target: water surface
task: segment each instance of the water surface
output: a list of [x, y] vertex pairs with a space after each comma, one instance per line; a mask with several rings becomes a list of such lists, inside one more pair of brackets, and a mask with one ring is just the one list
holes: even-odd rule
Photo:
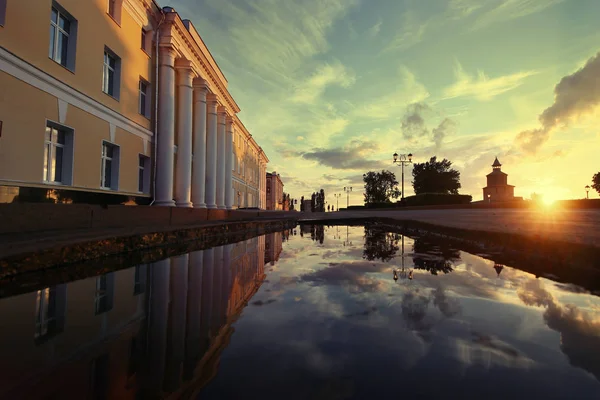
[[600, 299], [573, 285], [553, 282], [461, 251], [429, 237], [413, 238], [364, 227], [299, 226], [295, 229], [93, 277], [46, 288], [0, 300], [0, 398], [98, 398], [290, 399], [485, 398], [600, 399]]

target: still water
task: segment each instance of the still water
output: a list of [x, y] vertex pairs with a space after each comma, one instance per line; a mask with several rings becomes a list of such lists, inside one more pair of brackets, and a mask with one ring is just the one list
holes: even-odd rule
[[413, 238], [366, 227], [299, 226], [293, 230], [270, 234], [245, 241], [58, 285], [34, 288], [28, 293], [0, 299], [0, 399], [118, 399], [173, 398], [210, 399], [403, 399], [600, 399], [600, 299], [578, 287], [541, 278], [422, 237]]

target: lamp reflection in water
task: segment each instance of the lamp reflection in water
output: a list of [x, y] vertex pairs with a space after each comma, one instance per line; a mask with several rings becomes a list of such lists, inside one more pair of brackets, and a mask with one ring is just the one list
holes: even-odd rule
[[401, 269], [399, 270], [396, 268], [393, 269], [393, 277], [394, 281], [398, 282], [398, 278], [403, 279], [407, 279], [412, 280], [413, 278], [413, 270], [408, 271], [408, 273], [405, 269], [404, 245], [404, 235], [401, 235]]

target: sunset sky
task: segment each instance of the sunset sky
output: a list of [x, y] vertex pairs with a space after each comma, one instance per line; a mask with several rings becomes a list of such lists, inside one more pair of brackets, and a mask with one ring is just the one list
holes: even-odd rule
[[[552, 199], [585, 197], [584, 185], [590, 184], [592, 175], [600, 170], [600, 32], [600, 0], [176, 0], [159, 2], [174, 7], [184, 19], [191, 19], [229, 81], [229, 89], [242, 110], [239, 116], [271, 160], [268, 169], [281, 174], [287, 192], [298, 199], [324, 187], [330, 204], [345, 185], [354, 187], [349, 203], [362, 204], [362, 174], [370, 170], [391, 169], [400, 180], [400, 168], [392, 164], [392, 154], [412, 152], [417, 163], [435, 156], [450, 159], [461, 173], [462, 193], [473, 195], [473, 200], [481, 200], [485, 177], [497, 155], [515, 188], [515, 195], [529, 198], [534, 191]], [[406, 195], [412, 194], [411, 167], [406, 168]]]

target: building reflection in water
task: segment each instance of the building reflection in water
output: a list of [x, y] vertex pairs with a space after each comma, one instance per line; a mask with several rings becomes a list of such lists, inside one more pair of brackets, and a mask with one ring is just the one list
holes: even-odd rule
[[0, 351], [3, 356], [0, 362], [0, 398], [97, 399], [127, 399], [189, 396], [198, 391], [216, 374], [220, 353], [228, 343], [233, 330], [231, 326], [265, 279], [264, 265], [278, 260], [282, 247], [282, 233], [274, 233], [242, 242], [177, 256], [157, 262], [78, 281], [46, 288], [26, 294], [0, 300]]

